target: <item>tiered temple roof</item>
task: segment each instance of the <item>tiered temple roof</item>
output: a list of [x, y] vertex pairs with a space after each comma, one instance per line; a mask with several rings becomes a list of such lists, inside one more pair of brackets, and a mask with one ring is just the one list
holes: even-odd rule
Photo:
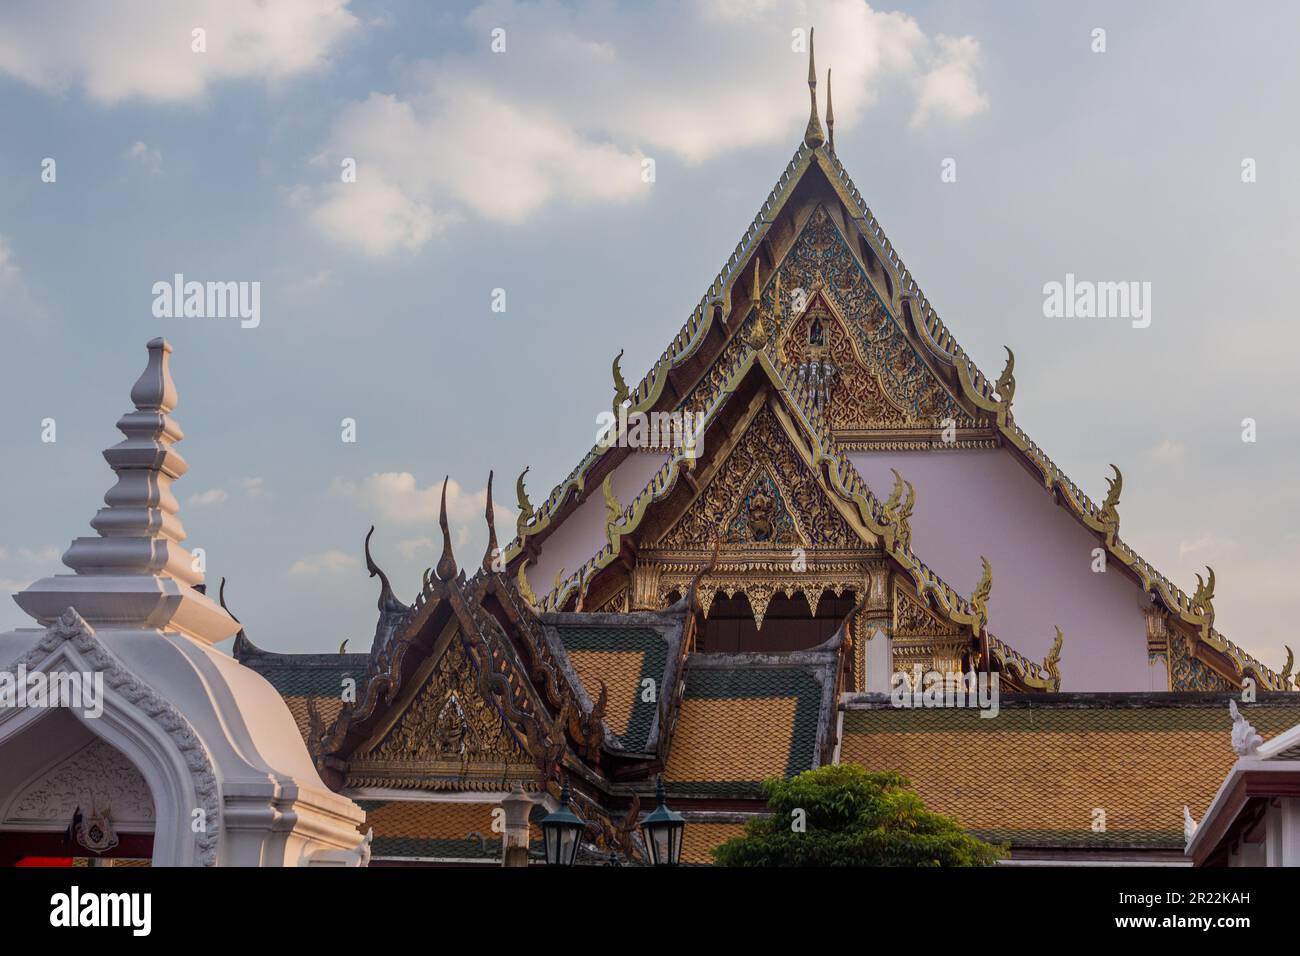
[[[377, 860], [484, 860], [495, 854], [491, 809], [516, 784], [551, 806], [569, 777], [591, 851], [643, 858], [635, 822], [658, 774], [688, 821], [684, 857], [698, 863], [763, 807], [760, 782], [840, 760], [907, 774], [930, 806], [1018, 852], [1173, 852], [1183, 803], [1205, 807], [1224, 771], [1223, 694], [1060, 694], [1062, 634], [1040, 664], [989, 631], [990, 563], [971, 594], [958, 593], [911, 546], [915, 488], [899, 472], [887, 497], [867, 485], [851, 452], [1006, 449], [1121, 568], [1153, 611], [1142, 652], [1166, 656], [1171, 685], [1232, 690], [1251, 677], [1264, 691], [1290, 689], [1291, 680], [1256, 661], [1213, 628], [1213, 574], [1189, 597], [1118, 538], [1120, 474], [1098, 506], [1014, 423], [1014, 357], [995, 383], [982, 374], [938, 317], [840, 163], [816, 118], [816, 99], [804, 139], [723, 269], [649, 374], [628, 389], [615, 360], [614, 412], [699, 414], [704, 446], [678, 445], [641, 460], [633, 496], [621, 503], [612, 482], [642, 452], [618, 442], [597, 444], [536, 509], [520, 481], [517, 535], [496, 558], [489, 483], [489, 553], [472, 577], [457, 569], [443, 513], [443, 553], [411, 606], [399, 601], [366, 546], [367, 567], [381, 581], [375, 639], [368, 654], [280, 655], [262, 652], [241, 635], [235, 653], [285, 695], [326, 781], [359, 799], [369, 815]], [[911, 626], [919, 637], [910, 650], [962, 670], [999, 670], [1007, 694], [996, 721], [964, 709], [900, 710], [862, 691], [863, 646], [882, 631], [906, 637]], [[758, 629], [775, 594], [805, 596], [815, 624], [826, 591], [853, 604], [802, 650], [720, 652], [699, 642], [715, 593], [745, 591]], [[735, 492], [756, 487], [780, 532], [719, 555], [723, 542], [745, 537]], [[589, 547], [564, 573], [554, 543], [566, 521], [605, 507]], [[1253, 716], [1266, 733], [1298, 722], [1300, 707], [1291, 695], [1265, 693]], [[790, 545], [815, 553], [815, 585], [763, 561]], [[844, 401], [827, 402], [826, 363], [833, 364]], [[586, 547], [585, 520], [572, 523], [566, 547]], [[1097, 830], [1093, 807], [1104, 809], [1107, 823]], [[940, 438], [939, 421], [950, 422], [955, 435]]]

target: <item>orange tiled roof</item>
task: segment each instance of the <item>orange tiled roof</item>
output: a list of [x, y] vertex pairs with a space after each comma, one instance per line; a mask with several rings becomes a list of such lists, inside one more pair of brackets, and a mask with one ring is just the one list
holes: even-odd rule
[[728, 840], [741, 835], [744, 831], [744, 824], [739, 822], [711, 822], [689, 821], [683, 831], [683, 839], [681, 861], [685, 864], [713, 864], [712, 850]]
[[[378, 858], [414, 858], [460, 860], [501, 860], [501, 835], [493, 832], [494, 812], [502, 806], [495, 802], [357, 800], [367, 814], [363, 828], [374, 827], [373, 855]], [[535, 819], [530, 823], [530, 843], [540, 847], [541, 833]], [[535, 808], [533, 818], [543, 815], [545, 811]]]
[[665, 780], [671, 791], [751, 797], [760, 796], [759, 783], [770, 776], [790, 776], [819, 765], [819, 745], [833, 716], [829, 689], [833, 681], [834, 651], [771, 655], [736, 655], [694, 654], [687, 663], [687, 678], [665, 771]]
[[[841, 762], [859, 764], [872, 771], [893, 770], [907, 775], [929, 808], [951, 815], [975, 835], [1017, 846], [1178, 848], [1183, 846], [1182, 809], [1186, 803], [1195, 817], [1202, 815], [1236, 757], [1231, 748], [1227, 695], [1148, 695], [1070, 694], [1003, 702], [999, 716], [981, 719], [976, 711], [956, 709], [894, 709], [886, 703], [852, 704], [844, 716]], [[1266, 736], [1300, 723], [1300, 695], [1277, 694], [1254, 705], [1241, 705], [1246, 717]]]

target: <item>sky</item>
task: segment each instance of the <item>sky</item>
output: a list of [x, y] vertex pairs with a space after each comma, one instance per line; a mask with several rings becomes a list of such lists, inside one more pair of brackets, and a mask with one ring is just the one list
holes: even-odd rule
[[[445, 474], [457, 557], [472, 568], [483, 554], [485, 478], [495, 468], [501, 539], [512, 536], [514, 478], [526, 464], [537, 504], [590, 447], [611, 393], [609, 361], [621, 348], [630, 383], [651, 367], [722, 266], [799, 143], [809, 108], [800, 30], [813, 25], [820, 76], [833, 69], [837, 153], [938, 313], [983, 371], [996, 377], [1008, 344], [1016, 351], [1016, 421], [1097, 501], [1113, 461], [1124, 471], [1121, 537], [1190, 593], [1206, 563], [1217, 571], [1216, 626], [1268, 665], [1281, 668], [1300, 572], [1300, 415], [1291, 396], [1300, 332], [1290, 302], [1300, 240], [1298, 8], [1294, 4], [921, 2], [898, 9], [852, 1], [437, 3], [329, 0], [158, 2], [68, 0], [0, 6], [0, 591], [10, 593], [62, 568], [59, 556], [87, 527], [114, 479], [102, 458], [154, 336], [169, 339], [189, 473], [175, 484], [190, 548], [203, 548], [211, 585], [226, 576], [227, 601], [257, 645], [286, 652], [368, 648], [379, 588], [366, 574], [361, 541], [374, 523], [374, 554], [407, 602], [437, 555], [437, 494]], [[1067, 277], [1151, 283], [1151, 322], [1044, 316], [1044, 285]], [[187, 280], [260, 283], [259, 321], [155, 315], [154, 285], [181, 273]], [[32, 623], [5, 601], [0, 630]]]

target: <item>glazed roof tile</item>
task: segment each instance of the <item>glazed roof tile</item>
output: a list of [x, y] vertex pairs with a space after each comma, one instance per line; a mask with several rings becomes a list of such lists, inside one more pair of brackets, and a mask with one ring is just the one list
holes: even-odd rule
[[811, 652], [765, 655], [727, 655], [695, 654], [688, 661], [685, 691], [679, 706], [675, 732], [665, 771], [665, 786], [672, 793], [755, 798], [761, 796], [760, 782], [770, 777], [788, 777], [818, 765], [833, 714], [834, 652]]
[[[860, 695], [850, 701], [844, 715], [840, 760], [875, 771], [896, 770], [909, 778], [930, 809], [951, 815], [976, 836], [1020, 847], [1183, 848], [1182, 807], [1187, 803], [1194, 817], [1201, 817], [1235, 758], [1226, 695], [1176, 694], [1053, 694], [1003, 700], [997, 717], [981, 718], [978, 711], [957, 708], [895, 709], [877, 695]], [[1241, 710], [1263, 735], [1275, 734], [1300, 722], [1300, 700], [1272, 693]], [[1096, 810], [1104, 811], [1104, 829], [1098, 829]]]

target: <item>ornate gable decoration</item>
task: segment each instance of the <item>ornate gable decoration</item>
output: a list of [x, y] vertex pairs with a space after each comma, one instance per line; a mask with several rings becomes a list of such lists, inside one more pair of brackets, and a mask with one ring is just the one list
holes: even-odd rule
[[789, 548], [807, 543], [787, 505], [779, 483], [766, 466], [760, 466], [748, 484], [748, 489], [738, 500], [723, 533], [723, 541], [730, 545]]
[[913, 636], [960, 636], [962, 632], [958, 626], [942, 619], [919, 601], [914, 594], [901, 586], [895, 588], [894, 601], [894, 637]]
[[[941, 423], [949, 418], [957, 425], [959, 446], [988, 440], [993, 425], [985, 415], [976, 420], [935, 375], [906, 336], [903, 323], [891, 314], [824, 206], [818, 205], [809, 215], [794, 243], [768, 280], [750, 324], [761, 319], [775, 324], [776, 354], [825, 395], [824, 407], [836, 438], [843, 447], [926, 447], [940, 443]], [[683, 402], [682, 409], [700, 409], [748, 345], [746, 334], [735, 337]]]
[[746, 432], [711, 481], [681, 517], [655, 542], [656, 549], [708, 552], [722, 529], [724, 551], [789, 550], [796, 546], [854, 551], [863, 547], [862, 541], [839, 513], [813, 473], [800, 458], [770, 408], [764, 407], [749, 425]]
[[529, 762], [528, 755], [508, 731], [499, 710], [483, 701], [476, 690], [470, 664], [459, 639], [454, 638], [424, 685], [400, 719], [367, 756], [383, 760], [427, 762], [452, 761], [463, 765], [474, 761]]
[[348, 781], [351, 786], [416, 786], [434, 789], [473, 789], [493, 786], [507, 780], [530, 779], [536, 776], [536, 763], [508, 726], [499, 707], [479, 693], [477, 677], [461, 636], [455, 633], [408, 707], [380, 739], [350, 761]]
[[[777, 352], [786, 364], [797, 369], [799, 382], [813, 387], [817, 402], [835, 432], [847, 430], [901, 428], [919, 425], [917, 415], [893, 398], [848, 326], [828, 300], [823, 279], [819, 273], [808, 306], [784, 329], [778, 341]], [[877, 300], [871, 299], [878, 309], [869, 311], [867, 321], [878, 328], [885, 318]]]

